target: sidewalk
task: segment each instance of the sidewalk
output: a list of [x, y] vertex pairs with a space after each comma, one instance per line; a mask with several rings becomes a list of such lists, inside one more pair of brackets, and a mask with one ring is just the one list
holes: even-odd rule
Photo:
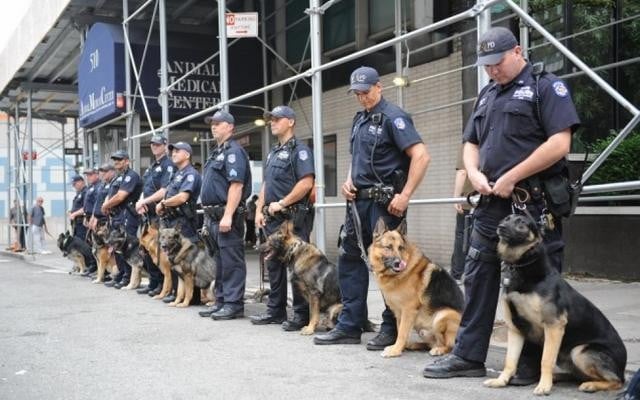
[[[618, 331], [625, 344], [628, 354], [627, 368], [628, 375], [640, 368], [640, 282], [627, 283], [600, 279], [568, 279], [569, 283], [582, 294], [595, 304], [607, 317]], [[53, 252], [47, 255], [36, 254], [32, 255], [5, 251], [0, 251], [1, 255], [14, 257], [54, 270], [67, 272], [71, 270], [72, 262], [62, 256], [53, 240], [48, 240], [46, 249]], [[247, 276], [246, 297], [251, 299], [260, 287], [260, 273], [258, 255], [255, 250], [247, 248]], [[506, 346], [506, 329], [502, 323], [502, 311], [499, 306], [496, 317], [497, 322], [491, 342], [491, 348], [490, 352], [502, 359]], [[372, 321], [379, 323], [381, 314], [384, 308], [384, 303], [376, 284], [375, 279], [371, 276], [368, 300], [369, 316]], [[264, 286], [268, 288], [268, 282], [264, 282]]]

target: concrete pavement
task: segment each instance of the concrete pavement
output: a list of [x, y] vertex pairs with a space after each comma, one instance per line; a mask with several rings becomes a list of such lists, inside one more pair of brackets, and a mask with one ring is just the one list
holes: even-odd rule
[[[362, 345], [314, 346], [309, 338], [293, 333], [286, 333], [276, 326], [252, 326], [246, 318], [234, 321], [216, 322], [196, 316], [200, 306], [178, 311], [148, 297], [90, 284], [88, 279], [66, 274], [71, 265], [51, 243], [52, 255], [37, 255], [27, 261], [0, 253], [0, 399], [111, 399], [119, 397], [144, 399], [253, 398], [360, 398], [371, 396], [404, 399], [427, 395], [444, 396], [450, 399], [506, 399], [530, 397], [533, 387], [495, 390], [483, 388], [481, 379], [428, 380], [421, 377], [421, 370], [431, 357], [426, 353], [409, 352], [397, 359], [382, 359], [377, 352], [366, 352], [363, 343], [374, 334], [364, 334]], [[640, 283], [627, 283], [599, 280], [570, 280], [571, 284], [601, 309], [618, 330], [628, 348], [628, 373], [640, 368]], [[574, 382], [560, 382], [554, 387], [553, 396], [560, 399], [579, 398], [591, 399], [614, 398], [614, 393], [581, 394]], [[494, 376], [501, 369], [504, 355], [504, 334], [499, 327], [494, 336], [486, 366]], [[256, 253], [248, 253], [247, 291], [252, 294], [259, 286], [258, 262]], [[378, 320], [384, 305], [373, 278], [369, 293], [369, 312], [372, 320]], [[245, 315], [264, 311], [264, 304], [246, 304]]]

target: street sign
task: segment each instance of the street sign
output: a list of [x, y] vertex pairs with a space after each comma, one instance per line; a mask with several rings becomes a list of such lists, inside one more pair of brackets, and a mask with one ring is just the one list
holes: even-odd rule
[[225, 13], [226, 19], [227, 37], [233, 38], [258, 37], [258, 12], [247, 12], [245, 13]]
[[67, 155], [83, 155], [83, 149], [81, 148], [64, 148], [64, 154]]

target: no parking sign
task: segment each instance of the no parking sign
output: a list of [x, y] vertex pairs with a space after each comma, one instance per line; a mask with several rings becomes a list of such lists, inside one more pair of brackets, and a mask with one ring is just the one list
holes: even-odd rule
[[247, 12], [245, 13], [225, 13], [226, 21], [227, 37], [233, 38], [254, 37], [258, 36], [258, 12]]

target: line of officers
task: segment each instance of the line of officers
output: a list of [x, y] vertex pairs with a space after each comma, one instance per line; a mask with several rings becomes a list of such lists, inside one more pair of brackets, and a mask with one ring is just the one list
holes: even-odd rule
[[[484, 198], [476, 210], [470, 244], [471, 250], [465, 260], [465, 311], [452, 353], [427, 365], [422, 374], [430, 379], [483, 375], [499, 290], [500, 266], [496, 253], [498, 222], [514, 210], [510, 196], [516, 186], [533, 194], [526, 203], [532, 217], [548, 220], [544, 188], [538, 182], [565, 174], [571, 135], [580, 124], [566, 84], [552, 74], [535, 71], [525, 57], [513, 34], [505, 28], [492, 28], [479, 39], [477, 65], [483, 67], [492, 80], [480, 93], [463, 135], [463, 160], [471, 184]], [[252, 189], [247, 153], [232, 138], [235, 118], [224, 110], [206, 118], [217, 145], [204, 166], [202, 178], [190, 164], [191, 146], [182, 142], [169, 145], [172, 161], [165, 156], [166, 139], [154, 135], [150, 143], [155, 160], [141, 179], [129, 166], [128, 155], [121, 150], [111, 155], [117, 175], [113, 180], [110, 164], [100, 167], [105, 183], [85, 195], [84, 213], [90, 215], [89, 228], [95, 226], [95, 220], [111, 215], [112, 224], [123, 224], [130, 233], [135, 234], [139, 214], [164, 217], [169, 225], [180, 222], [185, 236], [197, 241], [198, 223], [194, 224], [195, 204], [198, 197], [205, 211], [204, 224], [218, 248], [214, 306], [199, 315], [221, 321], [242, 316], [246, 268], [244, 257], [244, 203]], [[373, 68], [364, 66], [352, 71], [348, 89], [362, 108], [353, 118], [349, 141], [351, 160], [349, 171], [341, 190], [348, 203], [344, 225], [340, 228], [338, 270], [343, 309], [333, 330], [313, 337], [316, 345], [358, 344], [368, 324], [367, 301], [369, 275], [364, 252], [371, 244], [376, 223], [381, 217], [392, 230], [405, 218], [409, 201], [425, 175], [430, 159], [427, 148], [407, 112], [383, 98], [379, 73]], [[266, 159], [262, 186], [256, 204], [255, 224], [269, 235], [288, 219], [293, 219], [296, 234], [308, 241], [313, 219], [311, 195], [315, 177], [313, 155], [309, 148], [295, 138], [296, 113], [288, 106], [278, 106], [265, 115], [278, 142]], [[267, 262], [271, 290], [265, 313], [250, 317], [253, 324], [281, 324], [286, 331], [299, 330], [309, 322], [308, 305], [297, 289], [293, 287], [293, 316], [286, 319], [287, 282], [286, 267], [274, 259]], [[398, 328], [393, 314], [388, 308], [383, 312], [380, 332], [366, 343], [367, 350], [381, 350], [395, 342]], [[562, 251], [561, 220], [546, 227], [545, 243], [557, 269], [561, 270]], [[538, 380], [526, 372], [539, 370], [540, 348], [527, 351], [526, 347], [516, 376], [523, 385]], [[152, 278], [148, 290], [156, 294], [161, 278], [150, 261], [146, 260]], [[130, 268], [120, 259], [122, 273], [114, 278], [116, 287], [128, 283]]]

